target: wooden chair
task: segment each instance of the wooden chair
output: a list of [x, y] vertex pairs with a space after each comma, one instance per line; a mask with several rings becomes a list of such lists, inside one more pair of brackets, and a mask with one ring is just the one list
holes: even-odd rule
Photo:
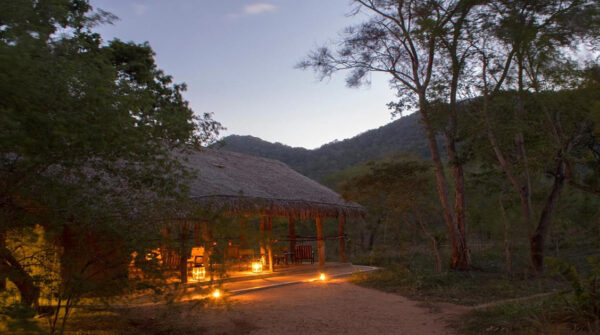
[[314, 265], [314, 253], [311, 246], [309, 245], [298, 245], [300, 246], [295, 246], [294, 255], [294, 262], [298, 264], [300, 264], [305, 260], [310, 260], [312, 265], [313, 263]]
[[240, 262], [251, 262], [254, 260], [255, 256], [254, 250], [252, 249], [239, 249], [239, 258]]
[[203, 264], [204, 251], [205, 251], [204, 247], [193, 247], [191, 251], [191, 255], [188, 259], [187, 261], [189, 266], [199, 266]]
[[239, 261], [239, 251], [240, 251], [239, 247], [230, 246], [226, 248], [225, 253], [225, 261], [229, 263], [238, 263]]

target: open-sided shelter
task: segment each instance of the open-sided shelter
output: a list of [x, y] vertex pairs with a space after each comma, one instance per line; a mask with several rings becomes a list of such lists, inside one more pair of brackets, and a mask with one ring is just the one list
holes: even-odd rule
[[[338, 235], [341, 261], [345, 261], [344, 225], [347, 217], [360, 217], [364, 215], [364, 209], [359, 205], [345, 201], [341, 196], [328, 188], [295, 171], [282, 162], [274, 160], [221, 150], [206, 149], [183, 155], [183, 162], [190, 168], [196, 171], [197, 175], [190, 185], [190, 194], [192, 202], [198, 206], [246, 217], [256, 215], [260, 216], [260, 227], [261, 233], [272, 230], [272, 217], [284, 217], [288, 219], [290, 252], [295, 250], [296, 241], [295, 226], [295, 219], [314, 219], [316, 224], [316, 236], [319, 266], [325, 264], [325, 255], [323, 225], [323, 218], [338, 218]], [[269, 242], [267, 245], [261, 245], [261, 251], [269, 260], [269, 266], [272, 271], [273, 260]], [[204, 240], [210, 238], [210, 233], [202, 232]], [[184, 270], [182, 268], [182, 280], [185, 281]], [[203, 227], [195, 227], [197, 231]]]

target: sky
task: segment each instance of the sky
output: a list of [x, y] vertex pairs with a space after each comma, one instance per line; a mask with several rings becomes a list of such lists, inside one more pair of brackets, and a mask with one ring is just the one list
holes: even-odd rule
[[155, 52], [158, 67], [174, 77], [174, 82], [185, 82], [188, 88], [185, 97], [197, 114], [208, 112], [227, 129], [222, 135], [250, 135], [296, 147], [315, 148], [335, 140], [342, 140], [391, 122], [391, 114], [385, 105], [395, 97], [384, 74], [372, 75], [370, 87], [346, 88], [344, 72], [320, 82], [313, 72], [293, 68], [310, 50], [335, 40], [344, 27], [364, 21], [366, 15], [349, 16], [352, 7], [350, 0], [268, 0], [262, 1], [220, 0], [90, 0], [93, 7], [114, 13], [120, 19], [111, 25], [103, 25], [96, 29], [106, 41], [116, 38], [137, 43], [148, 41]]

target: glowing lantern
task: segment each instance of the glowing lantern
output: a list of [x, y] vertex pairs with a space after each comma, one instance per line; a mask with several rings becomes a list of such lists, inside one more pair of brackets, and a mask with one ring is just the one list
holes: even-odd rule
[[252, 272], [255, 273], [259, 273], [263, 271], [263, 263], [259, 261], [256, 261], [252, 262]]
[[193, 267], [192, 270], [192, 279], [196, 281], [197, 281], [201, 280], [205, 278], [205, 268], [203, 267], [199, 267], [199, 266], [197, 267]]
[[326, 277], [324, 273], [321, 273], [319, 278], [321, 281], [325, 281], [326, 279]]
[[216, 299], [219, 298], [220, 298], [221, 294], [219, 290], [220, 289], [215, 289], [212, 294], [212, 297]]

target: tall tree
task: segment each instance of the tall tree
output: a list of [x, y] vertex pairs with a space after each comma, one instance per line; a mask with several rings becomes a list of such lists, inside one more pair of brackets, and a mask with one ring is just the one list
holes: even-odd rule
[[116, 230], [98, 227], [104, 223], [127, 222], [163, 199], [175, 199], [185, 195], [185, 177], [190, 175], [172, 153], [177, 150], [198, 146], [213, 140], [221, 126], [207, 114], [196, 116], [181, 95], [186, 85], [172, 83], [172, 78], [155, 67], [153, 50], [146, 44], [126, 43], [116, 40], [104, 45], [100, 36], [93, 31], [94, 26], [113, 19], [109, 13], [94, 11], [87, 0], [26, 0], [0, 3], [0, 154], [0, 267], [7, 278], [18, 286], [25, 304], [35, 304], [39, 293], [31, 276], [13, 256], [3, 241], [7, 234], [38, 224], [44, 227], [49, 237], [61, 242], [61, 235], [67, 227], [85, 224], [110, 232]]
[[369, 213], [369, 218], [378, 222], [386, 220], [394, 224], [406, 222], [417, 227], [431, 243], [435, 264], [435, 271], [439, 274], [442, 270], [438, 241], [427, 222], [432, 221], [436, 222], [440, 216], [439, 210], [431, 206], [431, 200], [435, 197], [431, 183], [434, 179], [431, 173], [431, 168], [429, 164], [409, 157], [399, 157], [393, 159], [371, 162], [367, 166], [367, 170], [344, 181], [340, 187], [343, 196], [348, 199], [359, 203], [365, 206]]
[[[479, 11], [480, 22], [472, 32], [472, 44], [481, 58], [479, 70], [481, 77], [480, 86], [483, 97], [482, 114], [488, 137], [498, 162], [520, 199], [523, 217], [529, 235], [532, 269], [539, 274], [543, 269], [543, 258], [544, 240], [549, 228], [553, 212], [565, 182], [565, 160], [578, 138], [571, 134], [560, 134], [559, 119], [549, 114], [543, 103], [541, 109], [536, 109], [538, 119], [548, 120], [546, 131], [553, 135], [552, 142], [561, 144], [552, 155], [557, 164], [548, 175], [553, 175], [554, 183], [536, 223], [535, 212], [532, 200], [535, 163], [527, 146], [525, 131], [531, 116], [527, 102], [530, 98], [530, 93], [572, 87], [572, 82], [566, 78], [574, 64], [571, 55], [583, 39], [590, 37], [597, 22], [598, 4], [592, 1], [502, 1], [493, 1]], [[514, 90], [514, 108], [508, 109], [514, 114], [511, 123], [512, 144], [501, 142], [487, 112], [497, 96], [504, 94], [502, 90]], [[581, 21], [573, 22], [572, 17], [580, 17]], [[569, 114], [570, 110], [565, 110], [563, 114]]]
[[[452, 248], [451, 267], [457, 269], [467, 269], [471, 266], [466, 233], [464, 187], [464, 175], [461, 161], [456, 149], [456, 111], [451, 107], [445, 134], [447, 141], [446, 145], [453, 168], [455, 207], [451, 206], [448, 191], [448, 183], [436, 137], [435, 119], [439, 117], [441, 111], [434, 102], [450, 102], [455, 106], [459, 79], [462, 73], [465, 54], [462, 49], [463, 29], [466, 18], [473, 5], [471, 1], [450, 0], [446, 1], [386, 0], [356, 0], [357, 12], [364, 9], [373, 15], [369, 21], [357, 26], [347, 28], [339, 50], [333, 51], [325, 46], [309, 54], [308, 58], [299, 64], [299, 68], [312, 68], [323, 78], [339, 71], [350, 70], [347, 80], [348, 86], [359, 86], [365, 82], [368, 74], [372, 72], [388, 73], [391, 77], [390, 83], [397, 91], [399, 101], [391, 106], [397, 110], [405, 110], [416, 107], [420, 114], [426, 133], [435, 173], [437, 190]], [[434, 84], [447, 80], [448, 69], [451, 75], [450, 95], [442, 97]], [[449, 65], [441, 60], [447, 54], [451, 60]]]

